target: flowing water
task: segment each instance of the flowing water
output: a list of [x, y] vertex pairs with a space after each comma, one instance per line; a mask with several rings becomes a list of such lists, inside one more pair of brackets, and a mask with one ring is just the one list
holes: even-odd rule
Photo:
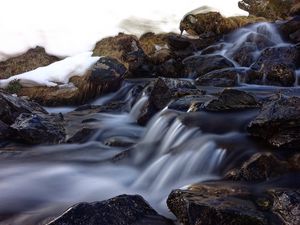
[[[145, 127], [139, 126], [136, 121], [139, 113], [149, 97], [144, 94], [134, 105], [131, 91], [136, 83], [126, 81], [118, 92], [104, 96], [94, 101], [93, 104], [102, 105], [114, 101], [122, 101], [127, 104], [128, 110], [124, 112], [112, 113], [96, 113], [85, 115], [75, 116], [75, 120], [82, 121], [87, 120], [97, 131], [87, 142], [80, 144], [65, 144], [52, 146], [22, 147], [15, 147], [19, 151], [1, 150], [0, 181], [0, 224], [15, 224], [19, 225], [38, 224], [46, 218], [57, 215], [73, 204], [84, 201], [99, 201], [121, 194], [141, 194], [156, 209], [164, 215], [172, 217], [167, 208], [165, 200], [172, 189], [183, 188], [191, 184], [207, 180], [219, 179], [229, 169], [254, 153], [260, 151], [267, 151], [268, 147], [256, 143], [245, 133], [245, 127], [256, 114], [258, 110], [249, 110], [241, 112], [221, 113], [211, 113], [205, 112], [189, 113], [179, 112], [166, 108], [155, 115]], [[232, 60], [231, 53], [247, 40], [249, 36], [262, 35], [270, 40], [272, 46], [286, 44], [275, 32], [270, 24], [263, 23], [238, 30], [224, 39], [219, 50], [213, 53], [222, 55]], [[264, 95], [277, 89], [273, 87], [249, 85], [240, 87], [259, 94]], [[46, 108], [50, 112], [58, 112], [67, 113], [75, 108]], [[114, 147], [107, 144], [109, 140], [127, 143], [126, 147]], [[258, 47], [253, 53], [253, 57], [257, 57], [262, 49]], [[296, 76], [300, 74], [299, 69]]]

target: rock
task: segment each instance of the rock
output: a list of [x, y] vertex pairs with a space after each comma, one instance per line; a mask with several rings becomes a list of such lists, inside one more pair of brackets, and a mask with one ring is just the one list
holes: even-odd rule
[[217, 99], [214, 99], [207, 103], [206, 107], [205, 105], [205, 110], [210, 111], [217, 111], [215, 112], [221, 111], [242, 110], [244, 109], [255, 108], [259, 107], [259, 104], [254, 96], [243, 91], [232, 89], [226, 89], [221, 93], [220, 93]]
[[40, 47], [36, 47], [36, 48], [28, 50], [27, 52], [21, 55], [14, 57], [2, 62], [0, 62], [0, 79], [5, 79], [10, 77], [14, 75], [30, 71], [36, 69], [36, 68], [46, 66], [51, 64], [59, 60], [59, 58], [50, 55], [46, 53], [44, 48]]
[[78, 225], [82, 224], [87, 225], [147, 225], [153, 224], [158, 225], [171, 225], [174, 223], [172, 221], [165, 218], [157, 213], [141, 196], [135, 195], [123, 195], [104, 201], [100, 202], [88, 203], [80, 203], [70, 208], [63, 214], [48, 224], [49, 225]]
[[128, 35], [121, 33], [114, 37], [110, 37], [103, 39], [97, 43], [93, 51], [93, 56], [105, 56], [115, 58], [127, 68], [128, 72], [127, 77], [147, 77], [151, 76], [151, 70], [149, 67], [148, 59], [146, 55], [140, 45], [139, 41], [136, 37], [132, 35]]
[[140, 45], [146, 55], [151, 58], [151, 56], [161, 49], [166, 49], [168, 48], [167, 44], [168, 36], [171, 34], [157, 34], [150, 32], [149, 32], [142, 35], [139, 40]]
[[220, 55], [202, 55], [198, 56], [192, 56], [187, 58], [183, 61], [184, 69], [184, 74], [188, 76], [189, 77], [197, 78], [202, 76], [210, 72], [221, 69], [227, 68], [234, 67], [234, 64], [230, 61], [224, 57]]
[[161, 77], [176, 78], [185, 78], [185, 76], [183, 72], [183, 66], [181, 62], [174, 59], [169, 59], [169, 60], [164, 62], [161, 64], [156, 66], [155, 69], [155, 73], [157, 77]]
[[276, 147], [280, 147], [297, 148], [300, 143], [300, 106], [300, 98], [296, 97], [292, 97], [280, 96], [280, 98], [271, 102], [267, 103], [263, 105], [262, 109], [255, 119], [248, 125], [248, 131], [252, 136], [262, 138], [268, 141], [272, 145]]
[[250, 193], [246, 188], [237, 185], [222, 182], [218, 183], [211, 183], [195, 185], [186, 190], [174, 190], [169, 196], [167, 202], [168, 206], [182, 224], [187, 225], [265, 225], [269, 224], [263, 213], [256, 207], [255, 203], [251, 201], [249, 197]]
[[185, 96], [171, 103], [168, 107], [170, 109], [187, 112], [194, 112], [199, 111], [204, 108], [204, 105], [208, 102], [215, 98], [214, 97], [209, 95], [200, 95], [202, 96], [196, 95], [187, 95], [189, 96]]
[[18, 141], [24, 142], [27, 144], [56, 144], [61, 143], [65, 141], [65, 132], [63, 124], [63, 117], [60, 115], [41, 115], [25, 113], [22, 113], [11, 126], [12, 131], [15, 135], [10, 137]]
[[160, 77], [154, 82], [153, 88], [150, 94], [149, 100], [154, 106], [157, 110], [160, 110], [166, 107], [170, 101], [188, 95], [196, 94], [200, 95], [203, 94], [191, 81], [185, 80], [181, 80], [168, 78], [164, 78]]
[[239, 77], [244, 77], [246, 73], [246, 69], [226, 68], [224, 69], [216, 70], [208, 73], [196, 79], [196, 84], [198, 85], [205, 86], [224, 87], [231, 87], [239, 85]]
[[1, 104], [0, 111], [0, 120], [5, 123], [9, 125], [11, 125], [21, 113], [38, 113], [47, 114], [47, 113], [42, 107], [35, 103], [30, 101], [25, 100], [21, 98], [8, 94], [1, 92], [0, 93], [0, 106]]
[[284, 190], [274, 190], [270, 191], [270, 193], [273, 197], [273, 203], [272, 210], [281, 220], [283, 225], [296, 225], [300, 224], [300, 190], [288, 190], [282, 189]]
[[297, 16], [293, 18], [281, 24], [280, 23], [279, 30], [281, 35], [288, 41], [295, 43], [299, 43], [300, 41], [300, 33], [299, 35], [300, 29], [300, 16]]
[[291, 9], [293, 5], [294, 0], [258, 0], [260, 1], [254, 0], [243, 0], [238, 3], [240, 9], [247, 11], [251, 15], [257, 16], [260, 17], [264, 17], [273, 20], [280, 19], [284, 19], [288, 17]]
[[241, 167], [237, 169], [233, 169], [226, 174], [226, 179], [237, 181], [245, 181], [256, 182], [268, 180], [268, 179], [288, 173], [289, 169], [289, 164], [285, 161], [279, 160], [276, 156], [271, 153], [255, 153], [250, 159], [243, 163]]
[[71, 84], [55, 87], [43, 87], [23, 88], [18, 94], [22, 96], [27, 96], [31, 99], [43, 105], [50, 106], [59, 106], [74, 105], [83, 104], [101, 95], [118, 90], [122, 82], [127, 71], [124, 65], [115, 59], [108, 57], [101, 57], [95, 65], [91, 69], [87, 71], [85, 75], [80, 77], [79, 76], [75, 76], [70, 79]]
[[264, 18], [250, 17], [242, 16], [225, 18], [218, 12], [208, 12], [204, 13], [192, 14], [190, 13], [185, 16], [180, 23], [180, 28], [181, 32], [185, 31], [190, 34], [195, 35], [200, 35], [200, 37], [204, 37], [221, 36], [229, 33], [241, 27], [251, 24], [264, 21], [266, 20]]
[[298, 16], [296, 15], [300, 16], [300, 1], [298, 0], [294, 0], [295, 4], [293, 6], [290, 11], [290, 15], [293, 16]]
[[201, 184], [192, 185], [185, 190], [174, 190], [169, 196], [167, 202], [168, 206], [178, 219], [184, 225], [255, 225], [259, 224], [274, 225], [294, 225], [299, 224], [300, 206], [300, 193], [299, 189], [280, 187], [269, 188], [265, 183], [252, 185], [249, 183], [243, 184], [230, 182], [218, 181], [216, 182], [208, 182]]
[[67, 143], [84, 143], [88, 142], [91, 138], [98, 130], [96, 129], [86, 128], [82, 128], [82, 129], [78, 131], [71, 137], [67, 140]]
[[261, 84], [266, 84], [288, 86], [293, 86], [296, 80], [295, 76], [295, 70], [300, 62], [300, 55], [297, 49], [297, 46], [284, 46], [282, 47], [274, 47], [265, 49], [257, 60], [250, 68], [256, 72], [249, 74], [247, 79], [247, 83], [253, 83], [254, 80], [260, 80]]

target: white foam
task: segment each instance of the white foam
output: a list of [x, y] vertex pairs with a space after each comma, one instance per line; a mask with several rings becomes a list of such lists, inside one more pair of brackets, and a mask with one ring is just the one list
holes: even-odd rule
[[96, 42], [105, 37], [115, 35], [119, 32], [123, 32], [132, 33], [138, 35], [148, 31], [161, 32], [178, 32], [179, 23], [183, 16], [188, 12], [205, 5], [218, 9], [224, 16], [241, 15], [247, 14], [238, 8], [237, 4], [238, 0], [228, 0], [224, 1], [216, 0], [187, 0], [183, 1], [165, 0], [154, 0], [150, 1], [146, 0], [112, 0], [103, 2], [99, 0], [79, 0], [75, 1], [63, 0], [28, 0], [24, 1], [16, 0], [1, 0], [0, 15], [0, 61], [6, 60], [7, 58], [21, 54], [38, 45], [44, 47], [48, 53], [62, 57], [75, 55], [79, 53], [92, 50]]
[[18, 80], [23, 87], [42, 86], [56, 86], [59, 84], [64, 84], [68, 83], [70, 78], [73, 76], [82, 76], [92, 65], [96, 63], [99, 57], [92, 57], [92, 52], [86, 52], [75, 56], [69, 57], [65, 59], [51, 64], [47, 66], [38, 68], [34, 70], [17, 75], [11, 77], [7, 79], [0, 80], [0, 88], [6, 88], [9, 83], [14, 80]]

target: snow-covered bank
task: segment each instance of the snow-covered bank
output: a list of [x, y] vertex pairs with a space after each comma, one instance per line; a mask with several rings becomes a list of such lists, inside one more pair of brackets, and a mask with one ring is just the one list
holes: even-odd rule
[[161, 32], [178, 31], [179, 23], [182, 17], [188, 12], [205, 5], [218, 9], [224, 16], [243, 15], [248, 14], [239, 9], [237, 4], [238, 0], [228, 0], [224, 1], [216, 0], [187, 0], [183, 1], [163, 0], [154, 0], [150, 1], [146, 0], [112, 0], [108, 1], [94, 0], [78, 0], [74, 1], [64, 0], [28, 0], [24, 1], [20, 0], [1, 0], [0, 7], [0, 62], [10, 57], [18, 55], [38, 45], [44, 47], [49, 54], [60, 56], [71, 56], [83, 52], [90, 51], [96, 42], [104, 37], [114, 35], [121, 31], [138, 35], [148, 31]]
[[86, 52], [75, 56], [69, 57], [63, 60], [54, 63], [49, 65], [50, 66], [41, 67], [31, 71], [10, 77], [9, 79], [0, 80], [0, 88], [6, 88], [11, 81], [18, 80], [23, 87], [44, 86], [55, 86], [58, 84], [64, 84], [68, 83], [70, 78], [75, 75], [80, 76], [84, 75], [84, 74], [92, 65], [96, 63], [99, 57], [92, 57], [92, 52]]

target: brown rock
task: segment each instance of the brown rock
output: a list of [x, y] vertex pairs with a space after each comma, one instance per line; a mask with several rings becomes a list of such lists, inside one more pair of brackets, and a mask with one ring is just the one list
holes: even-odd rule
[[39, 67], [46, 66], [59, 60], [59, 58], [54, 56], [52, 56], [46, 53], [44, 48], [40, 47], [36, 47], [36, 48], [28, 50], [27, 52], [21, 55], [14, 57], [2, 62], [0, 62], [0, 79], [5, 79], [10, 77], [13, 75], [15, 75], [33, 70]]
[[223, 35], [231, 32], [241, 27], [258, 22], [266, 21], [264, 18], [250, 17], [243, 16], [224, 18], [220, 13], [216, 12], [210, 12], [206, 13], [202, 13], [194, 15], [193, 14], [189, 14], [184, 17], [180, 24], [180, 28], [181, 32], [185, 31], [190, 34], [195, 35], [199, 35], [204, 37], [215, 36]]

